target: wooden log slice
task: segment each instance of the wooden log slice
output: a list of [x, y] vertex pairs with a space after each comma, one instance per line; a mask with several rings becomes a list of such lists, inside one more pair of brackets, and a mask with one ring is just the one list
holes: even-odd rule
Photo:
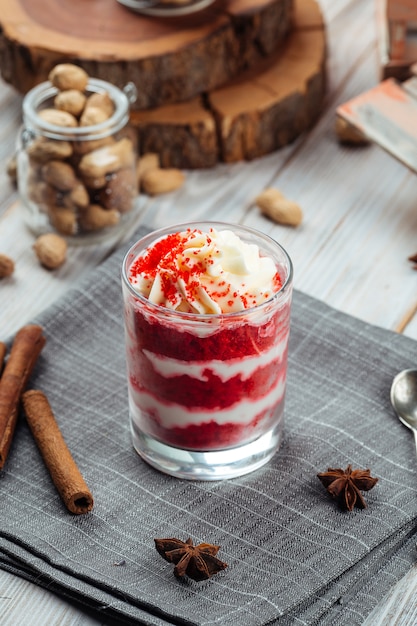
[[315, 122], [320, 113], [325, 93], [325, 73], [326, 51], [325, 31], [321, 12], [315, 0], [296, 0], [293, 27], [284, 47], [228, 85], [214, 90], [190, 102], [132, 113], [132, 122], [138, 129], [141, 152], [158, 152], [162, 163], [165, 167], [196, 168], [210, 167], [219, 162], [233, 162], [253, 159], [269, 153], [291, 142]]
[[219, 0], [204, 10], [188, 16], [172, 18], [158, 18], [139, 15], [113, 0], [1, 0], [0, 21], [0, 70], [4, 79], [23, 93], [45, 80], [53, 66], [62, 62], [72, 62], [82, 66], [92, 77], [104, 79], [122, 88], [130, 81], [136, 85], [138, 96], [134, 108], [143, 109], [186, 100], [223, 84], [253, 64], [263, 55], [267, 55], [278, 48], [290, 29], [293, 0]]
[[220, 158], [216, 121], [212, 113], [203, 105], [203, 99], [198, 97], [186, 103], [174, 104], [148, 111], [141, 111], [133, 112], [131, 116], [132, 125], [138, 128], [139, 138], [138, 142], [141, 153], [152, 152], [159, 154], [161, 165], [165, 167], [173, 167], [189, 169], [208, 168], [216, 165]]

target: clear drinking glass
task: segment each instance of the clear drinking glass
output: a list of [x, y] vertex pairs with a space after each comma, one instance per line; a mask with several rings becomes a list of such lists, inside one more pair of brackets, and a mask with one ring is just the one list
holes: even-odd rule
[[[196, 222], [173, 226], [153, 232], [135, 243], [125, 256], [122, 271], [130, 421], [134, 447], [142, 458], [160, 471], [182, 478], [200, 480], [216, 480], [235, 477], [251, 472], [268, 462], [280, 446], [282, 438], [292, 287], [292, 263], [286, 251], [271, 238], [250, 228], [218, 222]], [[221, 314], [199, 314], [179, 312], [154, 304], [134, 290], [128, 279], [130, 268], [135, 259], [158, 239], [171, 233], [184, 231], [188, 228], [231, 230], [245, 242], [257, 245], [262, 256], [269, 256], [274, 260], [282, 281], [282, 288], [266, 302], [243, 311]]]

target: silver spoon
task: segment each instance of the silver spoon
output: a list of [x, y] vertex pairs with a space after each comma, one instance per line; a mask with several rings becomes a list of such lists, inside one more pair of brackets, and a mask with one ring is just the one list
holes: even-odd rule
[[396, 375], [392, 383], [390, 396], [392, 405], [402, 423], [413, 431], [417, 450], [417, 369], [407, 369]]

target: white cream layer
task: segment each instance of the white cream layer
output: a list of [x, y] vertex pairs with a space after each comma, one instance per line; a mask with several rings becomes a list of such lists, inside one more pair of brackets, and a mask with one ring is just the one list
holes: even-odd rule
[[224, 361], [220, 360], [194, 361], [185, 361], [169, 357], [154, 353], [148, 350], [142, 350], [157, 373], [165, 378], [170, 378], [175, 376], [186, 375], [197, 380], [204, 381], [208, 380], [207, 371], [210, 371], [224, 382], [238, 375], [244, 380], [249, 378], [259, 368], [264, 367], [275, 361], [281, 361], [285, 352], [288, 341], [288, 335], [270, 349], [259, 354], [242, 358], [237, 358]]
[[272, 408], [283, 399], [285, 391], [285, 375], [283, 374], [277, 381], [276, 385], [263, 397], [253, 401], [247, 398], [225, 409], [204, 410], [186, 407], [172, 403], [165, 403], [147, 392], [138, 392], [130, 387], [131, 401], [143, 412], [157, 415], [161, 424], [164, 428], [185, 427], [189, 425], [198, 425], [209, 422], [214, 422], [220, 425], [228, 423], [241, 424], [248, 424], [260, 413]]

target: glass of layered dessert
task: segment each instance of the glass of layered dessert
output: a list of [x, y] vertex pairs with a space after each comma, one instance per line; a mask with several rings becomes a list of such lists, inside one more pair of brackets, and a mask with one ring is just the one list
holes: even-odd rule
[[279, 448], [282, 436], [292, 289], [292, 263], [284, 249], [271, 238], [250, 228], [218, 222], [198, 222], [178, 225], [156, 231], [139, 240], [126, 254], [122, 269], [130, 419], [134, 447], [142, 458], [155, 468], [174, 476], [199, 480], [218, 480], [246, 474], [265, 464]]

